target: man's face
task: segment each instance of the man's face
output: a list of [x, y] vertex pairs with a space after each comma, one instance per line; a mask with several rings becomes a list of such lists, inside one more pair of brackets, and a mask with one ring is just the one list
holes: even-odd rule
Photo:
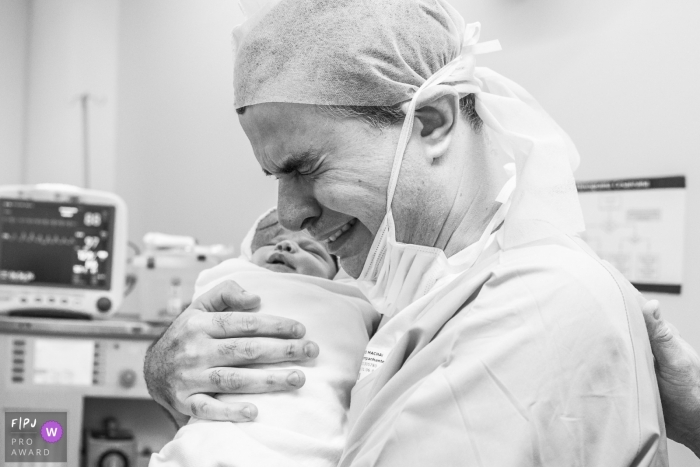
[[399, 131], [393, 127], [380, 131], [359, 120], [331, 118], [310, 105], [277, 103], [251, 105], [240, 117], [240, 121], [252, 145], [255, 155], [263, 170], [279, 180], [278, 195], [278, 213], [280, 224], [293, 231], [305, 229], [318, 240], [327, 242], [328, 250], [339, 257], [344, 270], [356, 278], [360, 274], [374, 237], [385, 215], [386, 193], [394, 153], [397, 144]]
[[253, 252], [252, 263], [275, 272], [293, 273], [332, 279], [338, 272], [334, 261], [323, 244], [313, 239], [305, 232], [298, 232], [284, 231]]

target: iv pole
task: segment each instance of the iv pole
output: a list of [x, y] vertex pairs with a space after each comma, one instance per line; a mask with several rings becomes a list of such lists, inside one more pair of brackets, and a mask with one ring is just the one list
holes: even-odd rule
[[83, 184], [86, 189], [90, 189], [90, 164], [89, 141], [88, 109], [90, 94], [86, 93], [80, 95], [82, 120], [83, 152]]

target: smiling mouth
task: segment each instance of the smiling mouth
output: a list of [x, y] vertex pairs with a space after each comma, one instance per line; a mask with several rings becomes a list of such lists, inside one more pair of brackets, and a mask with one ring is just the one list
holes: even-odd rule
[[357, 219], [353, 218], [335, 231], [329, 236], [326, 239], [322, 240], [328, 244], [330, 244], [334, 242], [344, 234], [356, 223]]

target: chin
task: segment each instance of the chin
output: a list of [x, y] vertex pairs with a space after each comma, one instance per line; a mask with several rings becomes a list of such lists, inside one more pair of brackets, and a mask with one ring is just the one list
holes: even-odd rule
[[358, 219], [353, 228], [348, 231], [350, 238], [334, 252], [338, 257], [341, 268], [350, 276], [357, 279], [361, 274], [373, 243], [374, 236], [368, 228]]
[[364, 266], [365, 260], [367, 253], [361, 255], [356, 255], [351, 257], [345, 258], [340, 258], [339, 261], [341, 267], [347, 274], [356, 279], [360, 276], [361, 273]]

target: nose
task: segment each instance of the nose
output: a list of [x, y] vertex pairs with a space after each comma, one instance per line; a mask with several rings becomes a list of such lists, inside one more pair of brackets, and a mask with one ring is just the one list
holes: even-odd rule
[[281, 251], [285, 251], [291, 253], [296, 253], [299, 249], [299, 247], [297, 243], [293, 241], [289, 240], [282, 240], [275, 245], [275, 250]]
[[285, 179], [280, 179], [278, 189], [278, 207], [277, 211], [280, 224], [285, 228], [292, 231], [299, 231], [305, 229], [319, 217], [321, 213], [321, 209], [313, 194], [313, 189], [309, 181], [301, 180], [300, 177], [283, 178]]

